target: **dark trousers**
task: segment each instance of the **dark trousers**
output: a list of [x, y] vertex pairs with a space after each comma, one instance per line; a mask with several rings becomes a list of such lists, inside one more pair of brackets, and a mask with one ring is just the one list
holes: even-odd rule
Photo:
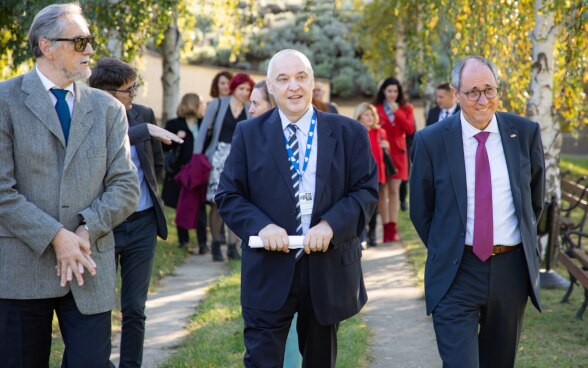
[[242, 312], [245, 326], [244, 331], [244, 336], [246, 351], [244, 358], [244, 366], [248, 368], [274, 368], [283, 366], [285, 348], [288, 332], [295, 312], [298, 312], [297, 330], [299, 338], [299, 345], [303, 360], [303, 368], [326, 368], [335, 367], [337, 351], [337, 336], [338, 324], [323, 326], [316, 320], [310, 299], [309, 286], [308, 257], [304, 256], [297, 262], [291, 289], [285, 304], [280, 310], [274, 312], [264, 311], [243, 307]]
[[433, 311], [433, 319], [439, 351], [445, 368], [454, 368], [458, 367], [507, 368], [513, 367], [522, 326], [523, 316], [529, 293], [529, 277], [523, 249], [520, 247], [512, 252], [490, 257], [486, 262], [481, 262], [474, 253], [465, 252], [456, 277], [450, 289]]
[[[207, 220], [206, 207], [204, 202], [200, 205], [198, 221], [196, 232], [198, 243], [200, 247], [204, 247], [207, 242]], [[189, 231], [186, 229], [177, 226], [178, 240], [179, 242], [189, 244]]]
[[144, 337], [145, 333], [145, 306], [155, 251], [157, 232], [156, 211], [148, 211], [146, 215], [131, 221], [125, 221], [114, 229], [116, 264], [120, 264], [122, 284], [121, 291], [122, 330], [120, 352], [120, 368], [127, 367], [140, 367], [142, 362]]
[[110, 312], [88, 315], [79, 313], [71, 292], [62, 297], [46, 299], [24, 300], [0, 299], [0, 366], [4, 368], [41, 368], [48, 367], [52, 340], [52, 323], [54, 312], [56, 313], [65, 347], [62, 363], [62, 368], [75, 368], [79, 367], [100, 368], [109, 367], [109, 359], [111, 351], [111, 323]]

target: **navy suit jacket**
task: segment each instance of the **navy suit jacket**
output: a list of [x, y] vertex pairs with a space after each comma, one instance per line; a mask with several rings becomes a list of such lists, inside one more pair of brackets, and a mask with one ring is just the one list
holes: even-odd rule
[[[329, 223], [334, 235], [328, 250], [307, 255], [309, 264], [311, 300], [317, 320], [324, 325], [330, 325], [356, 314], [367, 301], [360, 260], [361, 252], [359, 236], [375, 209], [378, 198], [377, 170], [371, 152], [367, 132], [359, 123], [343, 116], [316, 111], [318, 144], [315, 194], [311, 227], [323, 219]], [[283, 228], [291, 235], [296, 233], [296, 206], [280, 117], [277, 109], [273, 109], [256, 118], [239, 123], [235, 131], [230, 152], [221, 177], [216, 199], [222, 217], [229, 227], [243, 240], [241, 302], [243, 306], [263, 311], [277, 311], [284, 305], [292, 283], [295, 266], [295, 252], [286, 253], [252, 249], [247, 246], [249, 236], [256, 235], [267, 225], [273, 223]]]
[[[415, 228], [428, 251], [425, 269], [425, 288], [427, 307], [427, 314], [431, 313], [450, 287], [457, 273], [464, 251], [466, 228], [467, 196], [466, 179], [460, 114], [455, 114], [449, 118], [428, 127], [416, 133], [411, 154], [412, 166], [410, 181], [410, 216]], [[538, 266], [537, 233], [537, 222], [544, 204], [544, 159], [539, 124], [513, 114], [497, 112], [496, 115], [506, 161], [516, 216], [519, 225], [531, 286], [530, 297], [536, 308], [540, 310]]]
[[[442, 110], [439, 106], [435, 106], [430, 109], [426, 119], [426, 126], [428, 126], [438, 122], [440, 114]], [[452, 115], [458, 114], [460, 111], [460, 107], [461, 106], [457, 105], [455, 110]]]

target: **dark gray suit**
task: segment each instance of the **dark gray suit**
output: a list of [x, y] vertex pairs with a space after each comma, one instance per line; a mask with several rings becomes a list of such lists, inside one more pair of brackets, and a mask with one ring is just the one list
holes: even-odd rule
[[[460, 113], [416, 133], [411, 154], [413, 164], [410, 181], [410, 217], [428, 252], [425, 270], [425, 285], [427, 313], [433, 313], [439, 348], [445, 367], [472, 367], [478, 365], [478, 342], [480, 342], [480, 366], [497, 367], [509, 366], [497, 362], [514, 361], [522, 317], [528, 296], [538, 310], [540, 308], [536, 224], [543, 207], [544, 199], [544, 160], [539, 125], [524, 118], [512, 114], [497, 112], [496, 116], [506, 162], [514, 207], [522, 240], [522, 249], [505, 254], [494, 256], [483, 264], [472, 253], [464, 252], [467, 209], [467, 190]], [[487, 351], [484, 339], [484, 321], [496, 323], [512, 333], [514, 341], [493, 340], [494, 351]], [[493, 299], [514, 304], [515, 312], [502, 314], [500, 308], [492, 304]], [[457, 317], [449, 329], [437, 316], [446, 316], [452, 313]], [[488, 289], [480, 291], [479, 287], [486, 279], [479, 275], [487, 275], [492, 281]], [[477, 330], [478, 314], [482, 328], [479, 337]], [[472, 316], [468, 323], [460, 324], [465, 316]], [[443, 335], [450, 329], [454, 332], [452, 336]]]

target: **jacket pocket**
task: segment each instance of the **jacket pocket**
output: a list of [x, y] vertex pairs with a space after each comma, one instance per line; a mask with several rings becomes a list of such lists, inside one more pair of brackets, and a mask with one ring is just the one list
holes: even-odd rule
[[108, 233], [102, 237], [97, 239], [96, 242], [96, 247], [99, 252], [106, 252], [111, 250], [115, 247], [115, 243], [114, 236], [112, 232]]
[[346, 266], [350, 265], [358, 261], [361, 257], [361, 249], [359, 244], [359, 240], [356, 238], [341, 247], [342, 253], [342, 265]]

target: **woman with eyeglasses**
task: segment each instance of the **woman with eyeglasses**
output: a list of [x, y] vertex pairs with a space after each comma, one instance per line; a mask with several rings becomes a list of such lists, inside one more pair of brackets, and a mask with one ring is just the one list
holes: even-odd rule
[[[229, 87], [231, 94], [211, 101], [208, 106], [195, 143], [195, 153], [204, 153], [207, 157], [212, 166], [209, 179], [206, 200], [211, 206], [209, 221], [213, 240], [211, 249], [213, 261], [219, 262], [224, 260], [220, 247], [222, 243], [221, 232], [223, 222], [218, 212], [214, 199], [218, 186], [221, 173], [224, 167], [224, 163], [229, 153], [234, 131], [238, 123], [249, 118], [249, 99], [254, 83], [250, 76], [244, 73], [237, 73], [231, 80]], [[236, 247], [237, 237], [230, 229], [228, 235], [228, 244], [227, 257], [231, 259], [241, 259]], [[210, 135], [207, 140], [207, 133], [210, 128]]]
[[415, 131], [415, 124], [413, 112], [414, 108], [406, 99], [401, 85], [399, 81], [393, 77], [389, 77], [383, 81], [376, 96], [375, 103], [381, 126], [386, 132], [387, 137], [389, 144], [389, 153], [393, 161], [396, 173], [387, 178], [384, 188], [388, 191], [390, 214], [390, 221], [383, 224], [384, 230], [384, 242], [396, 241], [400, 239], [398, 233], [397, 223], [400, 200], [399, 193], [401, 182], [408, 180], [408, 155], [406, 143], [406, 135], [412, 135]]

